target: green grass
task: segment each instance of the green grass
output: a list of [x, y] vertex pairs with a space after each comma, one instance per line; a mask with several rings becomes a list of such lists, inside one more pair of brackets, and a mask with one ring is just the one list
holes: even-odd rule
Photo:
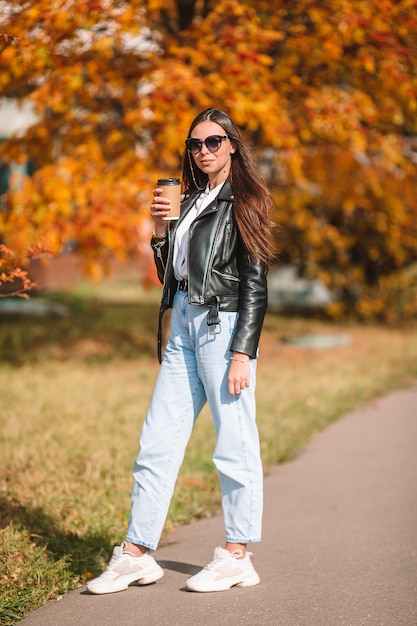
[[[73, 292], [48, 296], [53, 301], [66, 303], [71, 313], [66, 317], [0, 317], [0, 594], [0, 622], [5, 625], [13, 625], [44, 602], [56, 599], [101, 570], [115, 544], [123, 538], [129, 513], [132, 465], [137, 452], [139, 435], [159, 366], [154, 353], [160, 290], [143, 292], [130, 281], [112, 281], [98, 287], [80, 285]], [[332, 324], [313, 320], [267, 315], [261, 345], [257, 382], [258, 418], [265, 469], [296, 456], [310, 438], [341, 415], [387, 390], [411, 384], [417, 375], [417, 326], [387, 327]], [[166, 542], [170, 531], [179, 524], [220, 513], [220, 496], [217, 476], [211, 460], [215, 437], [208, 411], [204, 410], [193, 434], [178, 481], [163, 538]], [[325, 349], [304, 349], [281, 342], [283, 338], [305, 334], [342, 332], [350, 336], [349, 346]]]

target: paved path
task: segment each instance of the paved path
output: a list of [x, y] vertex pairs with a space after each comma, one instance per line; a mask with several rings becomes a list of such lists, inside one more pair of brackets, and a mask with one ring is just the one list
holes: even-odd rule
[[251, 588], [236, 588], [222, 593], [200, 594], [185, 592], [183, 586], [186, 578], [211, 559], [213, 548], [223, 542], [222, 518], [201, 521], [181, 529], [172, 536], [172, 543], [155, 554], [166, 573], [162, 581], [147, 587], [134, 586], [122, 593], [103, 596], [91, 596], [82, 588], [72, 592], [62, 600], [42, 607], [20, 623], [27, 626], [243, 626], [417, 626], [417, 385], [410, 389], [393, 393], [373, 402], [366, 409], [349, 414], [317, 436], [295, 461], [277, 467], [265, 480], [266, 500], [263, 541], [253, 546], [255, 565], [262, 579], [261, 585]]

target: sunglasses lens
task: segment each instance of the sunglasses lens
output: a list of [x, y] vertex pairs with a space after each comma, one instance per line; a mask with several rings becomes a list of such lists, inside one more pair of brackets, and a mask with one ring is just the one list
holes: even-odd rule
[[196, 154], [200, 151], [202, 146], [202, 142], [198, 139], [193, 139], [191, 138], [186, 140], [187, 149], [191, 152], [191, 153]]
[[208, 149], [209, 150], [213, 152], [219, 150], [222, 142], [222, 138], [219, 136], [209, 136], [205, 141], [205, 143]]

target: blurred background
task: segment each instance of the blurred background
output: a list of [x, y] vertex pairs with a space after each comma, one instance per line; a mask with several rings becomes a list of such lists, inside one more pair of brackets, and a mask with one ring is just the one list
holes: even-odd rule
[[[156, 334], [160, 294], [149, 244], [152, 228], [149, 213], [152, 191], [159, 176], [179, 176], [187, 129], [198, 112], [211, 105], [228, 111], [252, 146], [273, 194], [278, 256], [269, 274], [269, 308], [261, 338], [257, 385], [257, 415], [265, 473], [272, 466], [295, 457], [311, 437], [342, 415], [391, 389], [412, 385], [417, 373], [417, 0], [272, 0], [255, 2], [232, 0], [0, 0], [0, 623], [11, 626], [45, 602], [57, 599], [101, 570], [124, 533], [128, 519], [132, 464], [137, 452], [137, 439], [157, 375]], [[165, 528], [163, 542], [176, 526], [220, 512], [221, 497], [217, 474], [211, 459], [216, 436], [207, 410], [199, 418], [186, 454]]]

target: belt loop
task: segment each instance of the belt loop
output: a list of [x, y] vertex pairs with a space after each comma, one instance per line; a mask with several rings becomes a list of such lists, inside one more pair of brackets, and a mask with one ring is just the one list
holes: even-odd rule
[[178, 291], [184, 292], [188, 291], [188, 279], [185, 278], [180, 281], [178, 281]]

